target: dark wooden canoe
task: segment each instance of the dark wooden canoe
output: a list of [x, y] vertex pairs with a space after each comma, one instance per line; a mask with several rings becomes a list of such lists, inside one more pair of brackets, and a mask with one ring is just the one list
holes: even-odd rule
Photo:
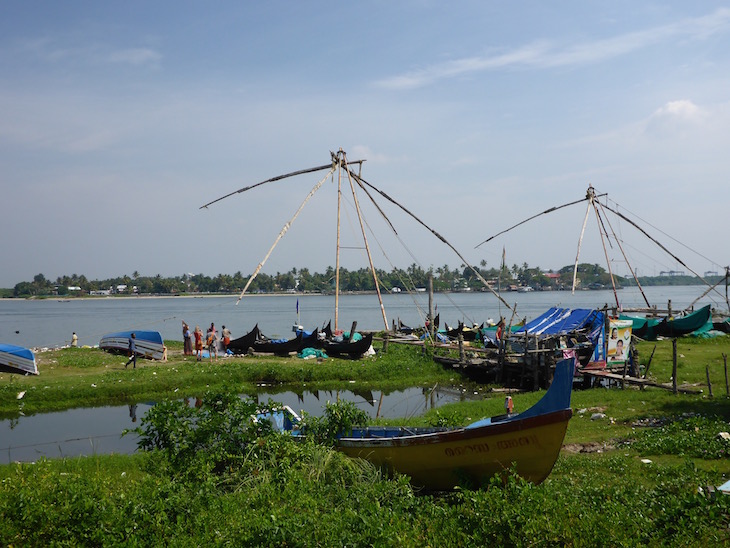
[[314, 329], [311, 333], [307, 334], [303, 332], [300, 332], [301, 338], [299, 346], [296, 352], [302, 352], [306, 348], [310, 348], [321, 349], [323, 342], [319, 336], [320, 332], [319, 329]]
[[446, 323], [445, 326], [447, 335], [449, 339], [456, 340], [461, 333], [464, 341], [475, 341], [477, 337], [479, 332], [484, 326], [484, 323], [480, 326], [471, 328], [466, 326], [461, 322], [459, 322], [457, 328], [450, 328]]
[[230, 341], [228, 348], [233, 354], [246, 354], [250, 348], [253, 348], [255, 343], [259, 337], [260, 331], [257, 324], [248, 334]]
[[346, 355], [352, 358], [356, 358], [367, 352], [372, 344], [373, 335], [370, 333], [363, 336], [360, 340], [351, 342], [348, 338], [342, 341], [326, 340], [322, 348], [328, 356], [339, 356]]
[[713, 320], [713, 329], [720, 331], [724, 333], [730, 334], [730, 318], [721, 319]]
[[254, 342], [253, 347], [254, 352], [275, 354], [280, 356], [287, 355], [293, 352], [298, 352], [302, 341], [302, 335], [300, 332], [295, 338], [287, 340], [273, 340], [265, 338], [260, 338]]
[[703, 327], [710, 319], [711, 313], [711, 308], [709, 304], [696, 311], [681, 317], [670, 319], [666, 318], [655, 327], [657, 335], [668, 337], [678, 337], [689, 334]]

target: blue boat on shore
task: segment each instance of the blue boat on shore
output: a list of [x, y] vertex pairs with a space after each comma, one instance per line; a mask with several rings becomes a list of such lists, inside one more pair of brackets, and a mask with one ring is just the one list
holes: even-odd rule
[[136, 340], [135, 344], [137, 355], [151, 359], [163, 359], [165, 350], [161, 334], [157, 331], [149, 331], [131, 330], [107, 334], [102, 337], [99, 344], [99, 348], [107, 351], [124, 353], [128, 352], [130, 335], [134, 332]]
[[9, 371], [21, 373], [39, 375], [34, 354], [30, 349], [14, 345], [0, 343], [0, 367]]

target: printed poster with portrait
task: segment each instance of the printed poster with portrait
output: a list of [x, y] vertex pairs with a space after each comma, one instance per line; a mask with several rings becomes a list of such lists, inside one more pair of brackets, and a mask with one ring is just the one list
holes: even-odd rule
[[633, 322], [630, 320], [615, 320], [611, 319], [609, 323], [609, 331], [607, 339], [607, 361], [609, 366], [621, 365], [625, 364], [628, 358]]

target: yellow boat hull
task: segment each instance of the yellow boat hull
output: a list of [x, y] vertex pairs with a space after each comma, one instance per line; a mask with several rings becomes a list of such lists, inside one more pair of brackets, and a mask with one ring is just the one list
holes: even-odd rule
[[396, 471], [409, 476], [413, 485], [434, 490], [449, 490], [461, 484], [472, 485], [484, 485], [494, 474], [506, 472], [514, 467], [518, 475], [531, 482], [540, 483], [549, 475], [558, 457], [572, 412], [569, 408], [544, 415], [471, 429], [462, 428], [438, 433], [377, 439], [373, 438], [340, 438], [338, 449], [349, 456], [363, 458], [390, 472]]

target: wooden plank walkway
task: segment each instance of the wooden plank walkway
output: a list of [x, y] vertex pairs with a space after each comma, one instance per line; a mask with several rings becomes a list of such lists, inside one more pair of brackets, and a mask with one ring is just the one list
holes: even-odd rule
[[[623, 382], [643, 387], [648, 386], [660, 388], [672, 391], [673, 389], [672, 385], [668, 383], [659, 383], [649, 379], [626, 376], [608, 371], [602, 370], [584, 370], [579, 372], [584, 376], [607, 379], [612, 381]], [[677, 391], [682, 393], [693, 394], [697, 394], [701, 393], [701, 389], [685, 386], [678, 386]]]

